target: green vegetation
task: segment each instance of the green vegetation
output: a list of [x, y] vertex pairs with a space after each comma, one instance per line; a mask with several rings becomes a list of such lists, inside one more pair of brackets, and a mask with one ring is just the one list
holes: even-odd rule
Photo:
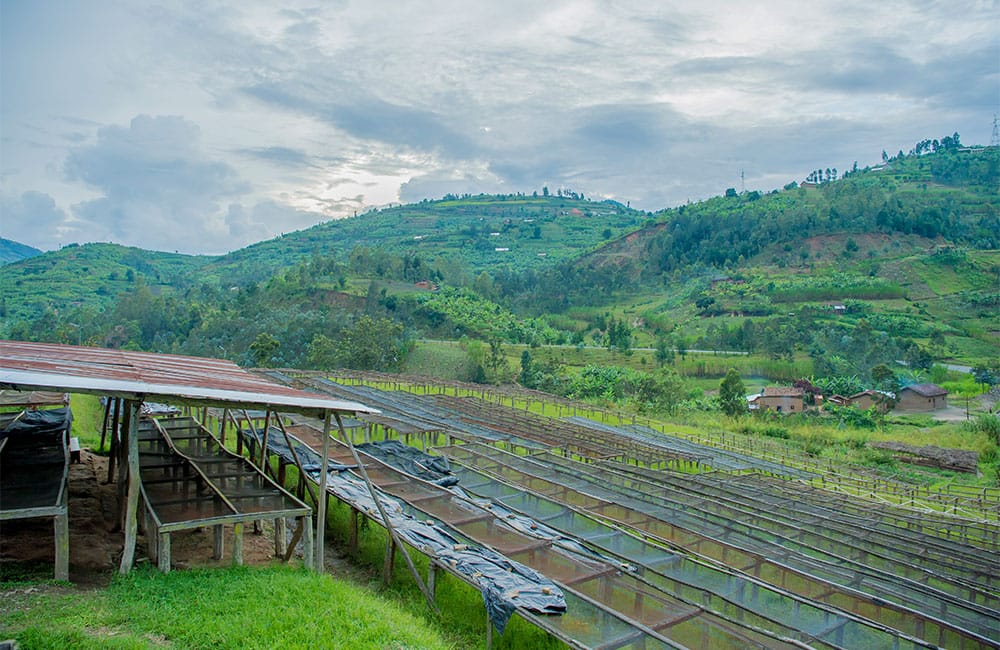
[[352, 583], [298, 569], [277, 566], [264, 568], [240, 568], [179, 571], [164, 575], [148, 567], [114, 579], [109, 588], [80, 596], [36, 588], [40, 595], [9, 596], [4, 602], [2, 634], [16, 638], [24, 649], [67, 648], [263, 648], [286, 647], [358, 648], [452, 648], [440, 626], [404, 610], [399, 604]]

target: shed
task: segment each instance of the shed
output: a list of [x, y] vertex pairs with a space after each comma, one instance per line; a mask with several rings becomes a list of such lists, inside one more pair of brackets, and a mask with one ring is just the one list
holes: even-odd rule
[[751, 410], [773, 410], [780, 413], [801, 413], [804, 408], [804, 392], [802, 388], [785, 386], [768, 386], [763, 389], [760, 394], [750, 397], [748, 401]]
[[899, 400], [896, 407], [898, 410], [921, 411], [932, 411], [947, 407], [947, 391], [938, 385], [931, 383], [922, 383], [903, 387], [899, 392]]
[[[377, 410], [357, 402], [335, 399], [280, 385], [248, 372], [229, 361], [207, 358], [4, 340], [0, 342], [0, 388], [18, 391], [52, 391], [98, 395], [120, 400], [125, 404], [119, 455], [125, 481], [124, 519], [125, 543], [120, 565], [120, 572], [129, 572], [134, 562], [140, 489], [139, 412], [143, 402], [152, 401], [206, 408], [219, 407], [226, 409], [259, 409], [268, 412], [289, 412], [313, 416], [323, 419], [327, 442], [334, 421], [341, 423], [343, 414], [378, 414]], [[319, 500], [314, 548], [323, 549], [326, 514], [326, 500]], [[315, 553], [315, 568], [322, 571], [324, 555]]]

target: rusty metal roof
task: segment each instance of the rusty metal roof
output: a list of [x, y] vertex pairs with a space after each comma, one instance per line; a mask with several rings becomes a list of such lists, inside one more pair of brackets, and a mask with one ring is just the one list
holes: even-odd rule
[[12, 389], [21, 391], [50, 390], [115, 396], [132, 399], [215, 406], [253, 408], [314, 414], [318, 411], [330, 411], [378, 414], [378, 410], [357, 402], [334, 399], [277, 384], [253, 374], [226, 360], [53, 344], [0, 340], [0, 389]]

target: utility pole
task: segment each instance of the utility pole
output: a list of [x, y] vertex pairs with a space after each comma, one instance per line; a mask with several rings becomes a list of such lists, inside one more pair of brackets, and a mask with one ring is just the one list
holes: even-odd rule
[[744, 171], [741, 167], [740, 173], [741, 181], [741, 194], [745, 193], [745, 176]]
[[1000, 117], [996, 113], [994, 116], [992, 133], [990, 146], [1000, 146]]

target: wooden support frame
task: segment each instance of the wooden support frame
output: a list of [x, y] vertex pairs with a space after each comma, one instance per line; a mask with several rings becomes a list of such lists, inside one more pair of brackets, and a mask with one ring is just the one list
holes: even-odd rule
[[[124, 444], [120, 443], [120, 447], [127, 449], [127, 456], [128, 482], [126, 495], [124, 531], [125, 535], [123, 552], [118, 573], [127, 574], [133, 566], [136, 545], [137, 527], [137, 514], [140, 492], [138, 437], [139, 401], [127, 400], [126, 405], [126, 415], [127, 429]], [[160, 557], [164, 555], [161, 546]]]

